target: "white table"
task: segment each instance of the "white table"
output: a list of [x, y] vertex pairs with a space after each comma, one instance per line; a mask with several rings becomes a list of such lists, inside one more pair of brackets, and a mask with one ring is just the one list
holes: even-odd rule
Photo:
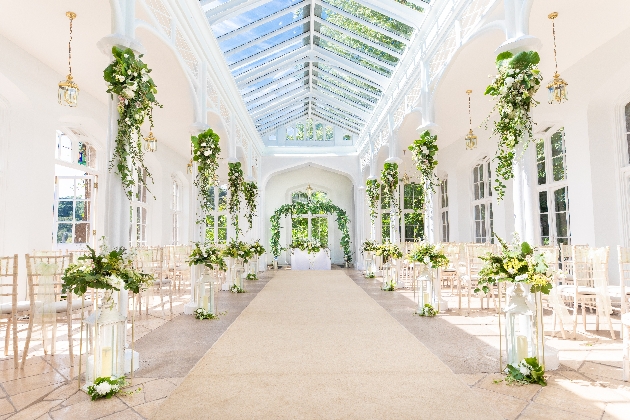
[[310, 254], [305, 251], [298, 249], [293, 249], [291, 256], [291, 268], [294, 270], [331, 270], [331, 261], [327, 251], [325, 250], [321, 250], [315, 254]]

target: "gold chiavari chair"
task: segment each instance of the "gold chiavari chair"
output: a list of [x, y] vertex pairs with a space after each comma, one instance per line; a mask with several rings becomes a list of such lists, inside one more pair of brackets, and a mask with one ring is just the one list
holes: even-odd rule
[[[468, 302], [468, 309], [471, 309], [471, 298], [474, 290], [477, 286], [480, 278], [479, 273], [485, 263], [480, 257], [484, 256], [489, 253], [494, 251], [495, 247], [490, 244], [465, 244], [465, 253], [466, 273], [464, 277], [467, 286]], [[481, 309], [484, 309], [483, 299], [486, 297], [488, 309], [490, 294], [494, 294], [492, 290], [487, 294], [479, 292]]]
[[13, 352], [14, 366], [17, 370], [19, 364], [18, 343], [17, 324], [19, 315], [27, 315], [30, 308], [29, 302], [18, 302], [18, 256], [16, 253], [14, 256], [0, 257], [0, 299], [3, 299], [0, 303], [0, 319], [6, 319], [5, 349], [4, 354], [8, 356], [9, 345], [11, 334], [11, 329], [13, 332]]
[[[170, 312], [173, 316], [172, 303], [173, 280], [168, 277], [168, 256], [164, 259], [164, 248], [159, 247], [138, 248], [136, 256], [137, 258], [136, 264], [138, 269], [144, 273], [151, 274], [154, 278], [154, 282], [149, 288], [150, 291], [159, 291], [162, 310], [164, 314], [164, 289], [168, 287]], [[145, 296], [145, 311], [148, 315], [149, 301], [149, 296]]]

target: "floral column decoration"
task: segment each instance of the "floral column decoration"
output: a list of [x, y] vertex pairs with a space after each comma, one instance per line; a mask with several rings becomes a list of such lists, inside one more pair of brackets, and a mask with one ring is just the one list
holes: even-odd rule
[[378, 207], [380, 199], [380, 195], [381, 185], [377, 179], [368, 179], [366, 183], [366, 196], [367, 194], [370, 210], [370, 217], [372, 226], [375, 222], [376, 218], [378, 214]]
[[136, 57], [134, 52], [128, 48], [124, 49], [114, 46], [112, 52], [114, 60], [104, 71], [104, 79], [108, 84], [107, 93], [118, 96], [118, 104], [117, 108], [119, 113], [118, 127], [113, 155], [110, 164], [110, 171], [113, 167], [121, 178], [123, 187], [129, 199], [131, 199], [136, 182], [146, 186], [146, 179], [139, 176], [137, 182], [134, 173], [135, 168], [146, 172], [148, 180], [152, 178], [144, 163], [141, 127], [147, 117], [149, 119], [151, 128], [153, 128], [152, 110], [154, 106], [163, 107], [157, 101], [155, 97], [157, 90], [155, 83], [149, 75], [151, 71], [141, 59], [143, 55]]
[[194, 184], [198, 189], [198, 195], [202, 211], [207, 214], [212, 208], [213, 203], [211, 200], [211, 190], [217, 182], [216, 172], [219, 166], [219, 155], [221, 151], [219, 144], [220, 138], [212, 129], [208, 129], [197, 136], [191, 136], [191, 141], [193, 149], [193, 161], [197, 162], [197, 175]]
[[251, 182], [245, 182], [242, 186], [242, 190], [245, 202], [246, 210], [246, 217], [248, 224], [248, 228], [252, 230], [253, 222], [253, 216], [255, 215], [257, 207], [258, 189], [257, 184], [253, 181]]
[[437, 135], [433, 135], [433, 137], [428, 130], [421, 134], [420, 138], [414, 141], [408, 148], [412, 154], [412, 158], [418, 171], [420, 172], [423, 183], [423, 203], [427, 203], [427, 197], [430, 192], [435, 192], [434, 187], [438, 185], [438, 181], [435, 169], [438, 164], [436, 157], [438, 151], [437, 140]]
[[229, 195], [228, 204], [228, 210], [231, 216], [231, 222], [235, 230], [235, 236], [238, 238], [240, 231], [238, 220], [238, 214], [240, 210], [240, 201], [239, 196], [243, 188], [244, 181], [244, 177], [240, 162], [235, 162], [233, 163], [228, 163], [229, 170], [228, 173], [228, 191]]
[[513, 164], [516, 156], [515, 149], [523, 141], [525, 148], [532, 136], [533, 122], [530, 114], [532, 107], [536, 106], [539, 102], [534, 99], [534, 95], [540, 87], [542, 81], [542, 77], [537, 67], [540, 60], [538, 53], [533, 51], [524, 51], [515, 56], [510, 52], [503, 52], [497, 56], [496, 63], [498, 74], [487, 88], [484, 94], [494, 96], [496, 103], [495, 108], [498, 112], [498, 118], [494, 123], [493, 133], [499, 137], [498, 148], [494, 159], [498, 161], [494, 188], [499, 200], [503, 199], [506, 186], [504, 182], [514, 178]]
[[[398, 174], [398, 164], [394, 163], [385, 163], [384, 168], [381, 173], [381, 180], [384, 187], [383, 190], [383, 197], [385, 200], [390, 202], [391, 210], [391, 222], [398, 219], [400, 215], [398, 198], [396, 193], [399, 181]], [[390, 240], [394, 239], [393, 234]]]

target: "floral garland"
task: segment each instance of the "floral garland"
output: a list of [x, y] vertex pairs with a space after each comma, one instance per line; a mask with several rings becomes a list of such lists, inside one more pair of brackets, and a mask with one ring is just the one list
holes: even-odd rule
[[[136, 178], [133, 171], [137, 169], [147, 173], [147, 178], [153, 180], [144, 163], [144, 154], [142, 146], [142, 137], [141, 126], [147, 117], [153, 128], [152, 111], [154, 106], [163, 107], [157, 101], [155, 97], [157, 90], [155, 83], [149, 75], [151, 71], [141, 59], [143, 55], [136, 58], [134, 52], [128, 48], [124, 49], [114, 46], [112, 52], [114, 60], [104, 71], [104, 79], [108, 84], [107, 93], [118, 96], [118, 104], [117, 108], [119, 113], [118, 127], [112, 159], [109, 166], [110, 170], [116, 167], [116, 172], [120, 175], [123, 187], [129, 199], [132, 199]], [[146, 187], [146, 178], [138, 177], [137, 182]], [[137, 138], [133, 139], [134, 132]]]
[[534, 95], [538, 90], [542, 81], [542, 76], [537, 68], [540, 58], [537, 52], [531, 51], [524, 51], [515, 56], [510, 52], [505, 52], [498, 55], [496, 61], [498, 74], [487, 88], [485, 94], [495, 97], [496, 103], [495, 108], [498, 112], [499, 118], [494, 124], [493, 134], [499, 137], [498, 147], [495, 158], [498, 161], [494, 188], [498, 195], [498, 201], [504, 197], [506, 185], [502, 182], [514, 178], [513, 165], [515, 157], [515, 150], [518, 144], [524, 141], [525, 148], [532, 136], [533, 122], [530, 113], [532, 107], [536, 106], [539, 102], [534, 99]]
[[516, 237], [512, 244], [508, 244], [495, 234], [501, 246], [499, 253], [491, 253], [480, 258], [486, 262], [479, 273], [480, 277], [478, 283], [479, 287], [475, 289], [475, 293], [482, 291], [487, 294], [490, 291], [488, 285], [495, 285], [499, 282], [523, 282], [531, 285], [531, 289], [532, 293], [541, 292], [544, 294], [549, 294], [553, 286], [550, 269], [543, 254], [536, 254], [534, 249], [526, 242], [519, 243]]
[[422, 263], [432, 268], [438, 268], [445, 267], [449, 264], [449, 260], [441, 249], [437, 246], [433, 244], [425, 242], [418, 242], [407, 257], [412, 261]]
[[367, 240], [362, 244], [360, 249], [361, 253], [372, 252], [377, 250], [379, 245], [376, 241], [373, 241]]
[[435, 172], [438, 162], [436, 159], [436, 155], [438, 151], [437, 140], [437, 135], [432, 136], [428, 130], [421, 134], [420, 138], [414, 141], [408, 148], [412, 154], [412, 158], [416, 165], [417, 170], [420, 172], [423, 183], [423, 202], [426, 202], [426, 196], [429, 188], [432, 192], [435, 192], [435, 188], [438, 184], [437, 175]]
[[243, 171], [242, 171], [240, 162], [235, 162], [233, 163], [228, 163], [229, 170], [228, 173], [228, 191], [229, 195], [228, 202], [228, 210], [231, 216], [231, 222], [235, 229], [236, 238], [238, 238], [240, 231], [238, 220], [238, 216], [240, 209], [240, 201], [239, 197], [244, 181]]
[[219, 155], [221, 151], [219, 144], [220, 138], [212, 129], [208, 129], [197, 136], [191, 136], [191, 141], [193, 148], [193, 161], [198, 162], [196, 178], [193, 184], [197, 187], [201, 208], [204, 213], [208, 213], [212, 208], [213, 204], [211, 191], [217, 180], [216, 173], [219, 167]]
[[344, 258], [345, 262], [352, 262], [351, 243], [348, 225], [350, 222], [349, 218], [344, 210], [334, 204], [328, 199], [313, 199], [308, 202], [298, 202], [290, 204], [286, 204], [278, 208], [270, 218], [272, 235], [270, 241], [271, 251], [275, 258], [279, 256], [282, 249], [280, 245], [280, 218], [284, 216], [302, 214], [336, 214], [336, 220], [338, 228], [342, 234], [340, 244], [344, 254]]
[[257, 183], [253, 182], [245, 182], [242, 186], [242, 190], [245, 201], [246, 211], [246, 218], [248, 223], [249, 229], [252, 229], [253, 221], [253, 216], [255, 215], [257, 207], [258, 190]]
[[266, 252], [265, 248], [261, 245], [259, 240], [257, 240], [252, 244], [250, 245], [250, 249], [251, 253], [255, 256], [261, 256]]
[[390, 202], [392, 217], [399, 217], [399, 204], [395, 193], [398, 186], [398, 164], [394, 163], [385, 163], [384, 168], [381, 173], [381, 180], [384, 187], [383, 190], [383, 197], [385, 200]]
[[62, 277], [62, 293], [72, 292], [80, 297], [90, 288], [119, 291], [123, 288], [137, 294], [147, 289], [154, 282], [154, 276], [137, 271], [133, 267], [133, 256], [124, 247], [108, 249], [106, 245], [102, 245], [99, 254], [88, 245], [89, 254], [80, 256], [77, 263], [72, 264], [67, 267]]
[[378, 213], [378, 208], [380, 201], [380, 195], [381, 185], [377, 179], [368, 179], [366, 182], [366, 192], [368, 199], [370, 210], [370, 214], [371, 222], [374, 223], [377, 217]]

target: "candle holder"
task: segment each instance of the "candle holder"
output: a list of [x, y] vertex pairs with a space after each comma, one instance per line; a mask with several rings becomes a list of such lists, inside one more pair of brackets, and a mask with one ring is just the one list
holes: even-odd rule
[[418, 304], [417, 313], [421, 313], [426, 304], [434, 305], [434, 292], [433, 269], [422, 263], [414, 263], [414, 281], [417, 286], [417, 298]]
[[215, 300], [215, 275], [212, 274], [208, 268], [205, 268], [200, 279], [196, 283], [196, 287], [197, 307], [205, 310], [205, 311], [216, 315]]
[[525, 358], [538, 357], [538, 341], [536, 337], [536, 311], [529, 306], [527, 301], [525, 288], [522, 283], [516, 282], [510, 300], [509, 306], [505, 309], [506, 321], [507, 364], [515, 366]]

